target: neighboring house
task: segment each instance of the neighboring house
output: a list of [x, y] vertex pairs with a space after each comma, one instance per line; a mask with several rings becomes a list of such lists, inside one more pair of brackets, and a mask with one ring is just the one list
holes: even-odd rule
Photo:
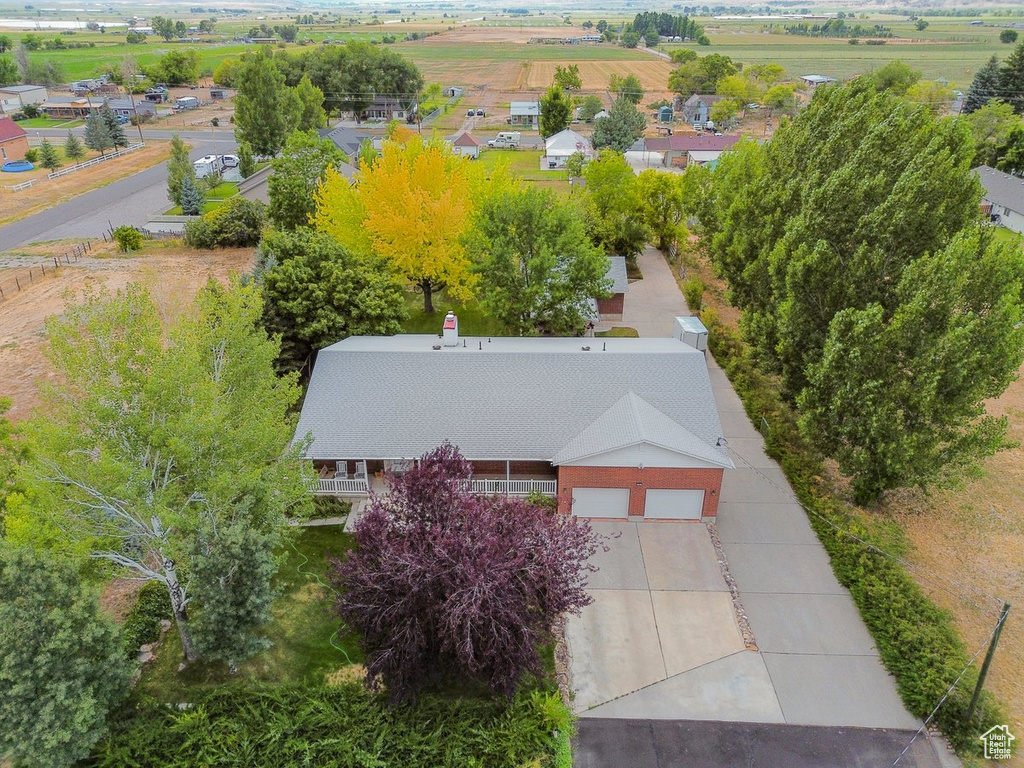
[[629, 291], [625, 257], [611, 256], [609, 260], [609, 267], [605, 277], [612, 282], [610, 298], [597, 299], [597, 307], [601, 319], [610, 320], [620, 320], [623, 312], [624, 300], [624, 294]]
[[297, 426], [295, 443], [312, 438], [304, 452], [318, 470], [318, 493], [361, 496], [378, 487], [374, 474], [405, 471], [422, 455], [448, 440], [474, 467], [473, 489], [480, 493], [522, 495], [539, 492], [556, 498], [560, 512], [593, 518], [698, 520], [716, 515], [724, 470], [733, 466], [726, 449], [703, 352], [673, 338], [459, 338], [456, 318], [449, 312], [442, 336], [350, 337], [319, 352]]
[[733, 147], [740, 139], [736, 136], [719, 136], [696, 134], [688, 132], [665, 137], [649, 138], [644, 140], [645, 151], [663, 153], [663, 163], [667, 166], [684, 167], [691, 162], [699, 164], [714, 163], [726, 151]]
[[810, 90], [814, 90], [818, 86], [837, 82], [837, 79], [828, 76], [813, 74], [809, 75], [801, 76], [801, 80]]
[[0, 117], [0, 162], [22, 160], [29, 148], [27, 135], [26, 131], [9, 117]]
[[41, 104], [47, 100], [47, 92], [45, 86], [31, 85], [11, 85], [0, 87], [0, 113], [12, 113], [21, 110], [24, 106]]
[[134, 104], [131, 98], [109, 98], [104, 101], [110, 109], [117, 115], [130, 118], [137, 114], [142, 115], [146, 114], [156, 117], [157, 113], [157, 108], [155, 103], [144, 99], [135, 99]]
[[510, 116], [506, 123], [513, 125], [524, 125], [535, 126], [539, 124], [540, 110], [540, 105], [538, 101], [520, 102], [510, 102]]
[[464, 89], [460, 87], [453, 86], [449, 86], [443, 90], [443, 95], [448, 98], [458, 98], [464, 94]]
[[404, 103], [398, 100], [381, 96], [375, 96], [373, 102], [365, 111], [366, 119], [373, 121], [389, 121], [394, 120], [398, 121], [413, 122], [417, 111], [417, 106], [416, 102]]
[[51, 98], [40, 105], [40, 111], [48, 117], [55, 119], [66, 119], [87, 118], [91, 113], [101, 102], [93, 103], [89, 98]]
[[589, 139], [570, 129], [566, 129], [545, 139], [545, 155], [542, 161], [543, 168], [556, 169], [564, 167], [569, 157], [578, 152], [583, 154], [586, 161], [592, 160], [595, 154]]
[[356, 158], [364, 141], [373, 139], [370, 135], [347, 127], [337, 127], [332, 129], [331, 128], [319, 129], [319, 135], [323, 138], [328, 138], [342, 151], [352, 160]]
[[463, 132], [450, 142], [453, 153], [457, 155], [469, 157], [475, 159], [479, 156], [480, 148], [480, 142], [467, 132]]
[[671, 105], [664, 105], [657, 110], [657, 121], [661, 123], [672, 123], [674, 119], [674, 111]]
[[680, 113], [682, 121], [689, 123], [696, 123], [705, 124], [710, 118], [710, 113], [713, 106], [727, 97], [722, 96], [694, 94], [681, 104], [677, 104], [676, 111]]
[[1024, 178], [1010, 175], [987, 166], [980, 166], [974, 169], [984, 189], [982, 208], [992, 221], [1015, 232], [1024, 234]]

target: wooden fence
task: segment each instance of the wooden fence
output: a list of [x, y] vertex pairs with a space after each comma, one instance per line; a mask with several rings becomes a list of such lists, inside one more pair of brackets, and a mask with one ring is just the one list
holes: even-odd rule
[[12, 185], [4, 185], [4, 189], [15, 191], [17, 192], [30, 187], [36, 183], [37, 179], [33, 178], [28, 180], [27, 181]]
[[108, 155], [105, 155], [52, 172], [48, 174], [47, 178], [51, 180], [92, 166], [110, 159], [116, 158], [135, 151], [146, 146], [144, 142], [132, 144]]
[[91, 251], [92, 245], [90, 240], [73, 245], [66, 253], [50, 257], [54, 265], [49, 267], [49, 260], [21, 268], [17, 267], [0, 271], [0, 303], [12, 295], [27, 288], [35, 282], [55, 273], [60, 266], [67, 265], [77, 262]]

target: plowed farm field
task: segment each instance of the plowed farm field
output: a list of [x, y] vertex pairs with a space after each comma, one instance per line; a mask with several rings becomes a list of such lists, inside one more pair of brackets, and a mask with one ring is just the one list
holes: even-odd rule
[[[598, 91], [607, 89], [610, 79], [613, 74], [623, 77], [630, 75], [636, 76], [645, 90], [649, 92], [662, 92], [668, 90], [668, 80], [673, 66], [666, 60], [649, 57], [645, 60], [631, 61], [577, 61], [571, 63], [578, 66], [584, 91]], [[552, 83], [558, 62], [550, 61], [532, 61], [529, 65], [524, 87], [531, 89], [547, 88]]]

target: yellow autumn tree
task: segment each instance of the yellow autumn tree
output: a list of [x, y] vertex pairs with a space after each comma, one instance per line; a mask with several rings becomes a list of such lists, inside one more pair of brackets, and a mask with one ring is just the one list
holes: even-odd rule
[[444, 288], [454, 298], [469, 298], [473, 279], [469, 269], [469, 259], [463, 245], [463, 235], [470, 223], [476, 197], [485, 183], [482, 172], [467, 159], [456, 155], [441, 141], [424, 142], [417, 136], [403, 136], [401, 141], [385, 141], [381, 157], [371, 164], [363, 164], [351, 185], [338, 174], [329, 172], [317, 193], [317, 210], [313, 217], [314, 227], [326, 232], [357, 253], [374, 253], [387, 259], [399, 273], [423, 291], [425, 312], [433, 312], [432, 294]]

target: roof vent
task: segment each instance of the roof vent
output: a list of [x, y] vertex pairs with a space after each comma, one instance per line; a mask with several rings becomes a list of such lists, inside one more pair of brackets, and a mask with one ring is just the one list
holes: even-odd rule
[[444, 318], [442, 335], [443, 339], [443, 345], [446, 347], [453, 347], [457, 346], [458, 340], [458, 321], [456, 316], [453, 311], [449, 310]]
[[582, 351], [590, 351], [590, 346], [583, 346], [581, 347]]
[[433, 350], [438, 351], [442, 349], [441, 345], [433, 345], [432, 348]]

